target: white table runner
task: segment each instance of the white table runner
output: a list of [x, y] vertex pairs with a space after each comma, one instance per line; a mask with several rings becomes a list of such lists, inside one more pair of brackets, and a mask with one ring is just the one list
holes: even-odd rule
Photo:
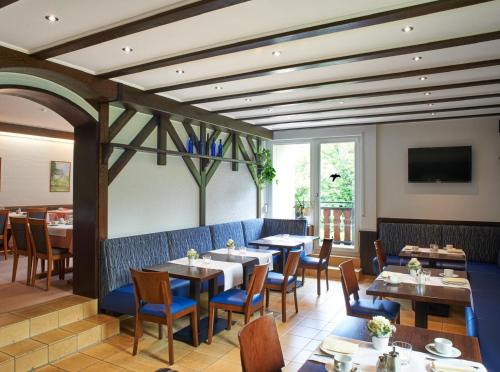
[[[447, 287], [460, 288], [466, 288], [470, 291], [471, 289], [469, 281], [467, 279], [463, 279], [466, 281], [466, 285], [461, 285], [445, 284], [442, 277], [431, 276], [426, 278], [425, 285], [431, 285]], [[400, 283], [417, 284], [416, 279], [409, 274], [396, 272], [387, 271], [383, 271], [390, 276], [398, 276]], [[382, 273], [375, 279], [378, 280], [385, 280], [385, 279]]]
[[[269, 271], [273, 271], [273, 262], [272, 253], [266, 252], [263, 249], [262, 252], [247, 251], [243, 253], [241, 252], [237, 249], [233, 249], [232, 255], [236, 255], [248, 257], [254, 257], [258, 259], [259, 260], [259, 264], [268, 264], [269, 266]], [[206, 253], [214, 252], [212, 253], [217, 253], [228, 254], [228, 249], [226, 248], [222, 248], [220, 249], [213, 250], [209, 252]]]
[[71, 230], [73, 229], [73, 225], [64, 225], [60, 224], [62, 225], [54, 225], [52, 226], [48, 225], [47, 227], [49, 235], [53, 236], [66, 237], [67, 233], [67, 230]]
[[[202, 259], [195, 259], [194, 266], [202, 268], [206, 268], [222, 270], [224, 274], [224, 290], [227, 290], [242, 284], [243, 282], [243, 269], [242, 265], [238, 263], [219, 261], [211, 260], [209, 264], [204, 263]], [[177, 259], [169, 262], [184, 265], [190, 265], [187, 257], [183, 258]]]
[[304, 251], [308, 254], [312, 253], [313, 252], [314, 244], [313, 239], [303, 239], [292, 236], [287, 237], [283, 235], [276, 235], [274, 236], [266, 237], [262, 239], [262, 240], [271, 242], [275, 244], [279, 244], [282, 243], [286, 245], [290, 244], [291, 243], [296, 243], [298, 244], [303, 243], [304, 245]]
[[[353, 362], [360, 364], [355, 366], [359, 372], [365, 371], [370, 372], [376, 371], [376, 364], [379, 356], [390, 351], [391, 347], [387, 347], [387, 350], [378, 351], [373, 348], [372, 343], [363, 341], [345, 338], [337, 336], [330, 336], [358, 344], [359, 348], [357, 352], [352, 355]], [[435, 355], [416, 351], [412, 351], [411, 353], [409, 365], [402, 367], [402, 371], [430, 371], [430, 365], [432, 361], [425, 359], [429, 357], [437, 360], [441, 363], [445, 363], [448, 359], [439, 357]], [[487, 372], [486, 368], [481, 364], [476, 362], [455, 359], [449, 363], [452, 363], [456, 366], [467, 367], [476, 366], [478, 372]], [[321, 354], [319, 347], [309, 359], [310, 360], [322, 363], [333, 362], [331, 357], [313, 355], [317, 353]], [[395, 339], [397, 341], [397, 333]]]
[[465, 255], [464, 251], [460, 249], [456, 249], [456, 248], [449, 251], [449, 250], [439, 248], [437, 252], [433, 252], [430, 248], [425, 248], [419, 247], [418, 251], [414, 251], [411, 246], [404, 246], [403, 251], [408, 252], [412, 252], [433, 253], [445, 254], [460, 255]]

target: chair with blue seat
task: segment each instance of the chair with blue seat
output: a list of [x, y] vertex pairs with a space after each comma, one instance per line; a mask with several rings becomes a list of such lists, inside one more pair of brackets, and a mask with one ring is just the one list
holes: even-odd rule
[[210, 300], [209, 311], [209, 321], [208, 338], [207, 343], [211, 345], [213, 334], [213, 329], [215, 313], [219, 309], [226, 310], [228, 315], [227, 326], [227, 330], [231, 330], [232, 320], [232, 312], [244, 313], [244, 323], [247, 324], [251, 316], [259, 310], [262, 316], [264, 312], [263, 301], [264, 297], [263, 295], [264, 285], [268, 271], [268, 264], [255, 265], [247, 291], [235, 288], [230, 289], [216, 295]]
[[[376, 255], [377, 260], [376, 260], [378, 272], [374, 270], [375, 274], [379, 274], [384, 271], [386, 264], [387, 266], [387, 259], [383, 245], [381, 240], [376, 240], [375, 239], [374, 244]], [[374, 264], [374, 268], [375, 270], [375, 266]]]
[[7, 232], [8, 222], [8, 217], [9, 211], [7, 210], [0, 210], [0, 247], [3, 248], [4, 256], [5, 260], [7, 260], [8, 246]]
[[47, 218], [47, 212], [48, 214], [47, 208], [43, 207], [39, 207], [41, 208], [28, 208], [26, 211], [28, 219], [29, 218], [46, 220]]
[[[400, 313], [400, 304], [389, 300], [369, 299], [360, 299], [359, 294], [359, 287], [355, 272], [353, 260], [348, 260], [339, 265], [341, 273], [341, 279], [345, 302], [347, 315], [370, 319], [374, 316], [383, 316], [395, 323], [399, 323]], [[351, 294], [353, 298], [351, 300]]]
[[317, 295], [319, 296], [321, 293], [321, 272], [325, 271], [326, 282], [327, 292], [329, 289], [328, 266], [330, 254], [332, 249], [333, 239], [328, 239], [324, 238], [321, 249], [318, 257], [307, 256], [303, 255], [300, 257], [300, 261], [299, 265], [302, 270], [302, 281], [304, 284], [305, 278], [305, 269], [312, 269], [316, 271], [317, 281]]
[[286, 323], [286, 294], [293, 291], [294, 296], [295, 312], [298, 313], [297, 291], [296, 293], [297, 286], [296, 273], [302, 251], [298, 250], [299, 251], [291, 251], [288, 255], [283, 274], [276, 272], [269, 272], [265, 282], [266, 296], [266, 308], [269, 307], [269, 294], [270, 290], [279, 291], [281, 292], [282, 310], [282, 321]]
[[135, 300], [135, 331], [134, 338], [133, 355], [137, 355], [138, 342], [143, 333], [143, 321], [153, 322], [159, 324], [159, 338], [162, 339], [162, 325], [167, 325], [169, 362], [170, 365], [174, 363], [173, 334], [173, 321], [190, 314], [193, 342], [196, 348], [198, 344], [197, 302], [189, 298], [173, 296], [171, 292], [169, 274], [166, 272], [144, 272], [130, 269], [134, 286]]

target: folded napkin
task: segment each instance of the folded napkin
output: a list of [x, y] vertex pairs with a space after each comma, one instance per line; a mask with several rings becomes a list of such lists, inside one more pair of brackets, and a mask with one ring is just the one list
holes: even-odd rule
[[448, 253], [457, 254], [464, 254], [464, 251], [462, 249], [452, 248], [448, 248], [447, 251]]
[[462, 278], [450, 278], [446, 277], [442, 279], [443, 283], [456, 284], [467, 284], [468, 282], [466, 279]]
[[336, 338], [337, 337], [327, 336], [324, 340], [321, 347], [330, 351], [337, 352], [345, 354], [355, 354], [358, 350], [358, 344]]
[[471, 365], [469, 366], [461, 363], [457, 363], [456, 359], [455, 361], [449, 362], [451, 361], [433, 361], [432, 364], [432, 368], [433, 372], [476, 372], [479, 370]]

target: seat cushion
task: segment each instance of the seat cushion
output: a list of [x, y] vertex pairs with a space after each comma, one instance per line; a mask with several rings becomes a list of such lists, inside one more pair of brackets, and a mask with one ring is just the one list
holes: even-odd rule
[[[316, 257], [307, 256], [305, 255], [301, 255], [300, 260], [300, 264], [301, 266], [310, 267], [317, 267], [319, 263], [320, 259]], [[323, 263], [323, 266], [327, 265], [328, 261], [325, 260]]]
[[[170, 310], [172, 315], [176, 314], [188, 308], [196, 305], [196, 301], [190, 298], [184, 297], [172, 296], [172, 302], [170, 306]], [[166, 318], [165, 309], [165, 304], [144, 304], [140, 309], [140, 313], [157, 317], [161, 317]]]
[[205, 226], [201, 227], [177, 230], [167, 232], [168, 244], [170, 260], [181, 258], [186, 256], [188, 249], [193, 248], [200, 254], [204, 253], [212, 249], [212, 241], [209, 227]]
[[135, 315], [135, 304], [134, 289], [131, 283], [115, 289], [107, 294], [100, 303], [100, 308], [109, 312], [117, 313], [121, 314], [125, 314], [133, 316]]
[[176, 278], [170, 278], [170, 286], [172, 295], [175, 296], [188, 297], [189, 295], [190, 285], [190, 281]]
[[[274, 272], [268, 272], [267, 278], [265, 283], [271, 285], [282, 285], [284, 281], [284, 276], [282, 273]], [[287, 284], [290, 284], [297, 280], [295, 276], [289, 276], [288, 279]]]
[[352, 313], [355, 315], [382, 316], [394, 321], [400, 310], [400, 304], [392, 301], [386, 300], [376, 300], [374, 301], [370, 299], [361, 299], [357, 300], [353, 300], [350, 302]]
[[499, 328], [496, 324], [493, 326], [491, 320], [484, 320], [478, 319], [478, 336], [480, 345], [481, 355], [483, 363], [488, 371], [500, 371], [500, 359], [498, 356], [498, 345], [500, 345], [500, 333]]
[[467, 336], [472, 336], [477, 337], [477, 318], [475, 314], [473, 309], [470, 307], [466, 307], [465, 310], [465, 316], [466, 328]]
[[[223, 292], [213, 297], [210, 301], [214, 303], [225, 304], [225, 305], [244, 306], [245, 302], [247, 298], [247, 291], [234, 288]], [[264, 298], [259, 294], [255, 294], [252, 300], [252, 304], [255, 305], [260, 302]]]
[[232, 239], [235, 243], [236, 247], [240, 247], [245, 246], [245, 241], [241, 222], [232, 222], [228, 223], [213, 225], [209, 226], [211, 235], [213, 248], [216, 249], [226, 247], [227, 240]]

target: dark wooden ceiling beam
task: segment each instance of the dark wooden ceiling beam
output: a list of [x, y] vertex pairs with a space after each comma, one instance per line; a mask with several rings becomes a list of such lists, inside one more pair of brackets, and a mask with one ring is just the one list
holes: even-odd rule
[[294, 115], [313, 114], [327, 112], [335, 112], [340, 111], [370, 109], [409, 106], [433, 103], [434, 104], [465, 101], [473, 99], [481, 99], [500, 98], [500, 93], [495, 94], [491, 94], [468, 96], [445, 98], [435, 100], [431, 99], [418, 101], [402, 102], [391, 103], [360, 106], [330, 108], [315, 110], [308, 110], [297, 112], [275, 114], [265, 114], [261, 116], [251, 116], [238, 118], [238, 120], [243, 120], [248, 121], [262, 119], [272, 117], [277, 118]]
[[490, 117], [500, 116], [500, 112], [493, 113], [472, 115], [453, 116], [447, 117], [437, 117], [421, 119], [397, 120], [393, 121], [381, 122], [366, 123], [346, 124], [335, 125], [313, 126], [305, 127], [293, 128], [279, 129], [273, 131], [275, 132], [279, 132], [297, 130], [306, 130], [324, 128], [336, 128], [345, 127], [362, 126], [379, 125], [396, 124], [411, 123], [431, 121], [437, 121], [459, 119]]
[[317, 88], [321, 88], [333, 86], [372, 82], [420, 76], [459, 71], [496, 66], [500, 65], [500, 59], [489, 60], [458, 64], [413, 70], [385, 74], [326, 81], [285, 87], [269, 89], [265, 90], [226, 95], [187, 101], [183, 101], [183, 103], [192, 104], [208, 103], [255, 96], [263, 97], [272, 95], [287, 94], [296, 90], [311, 90]]
[[0, 122], [0, 132], [6, 132], [20, 134], [28, 135], [45, 137], [70, 140], [74, 140], [74, 136], [72, 132], [63, 131], [44, 128], [11, 123]]
[[178, 84], [162, 86], [147, 90], [150, 93], [156, 93], [190, 88], [239, 80], [261, 77], [300, 71], [315, 68], [321, 68], [336, 65], [377, 59], [397, 56], [453, 47], [466, 45], [495, 40], [500, 39], [500, 31], [479, 34], [413, 45], [393, 48], [331, 58], [310, 62], [304, 62], [282, 66], [250, 71], [246, 72], [212, 78], [204, 79]]
[[500, 109], [500, 101], [498, 104], [477, 106], [462, 107], [458, 107], [442, 109], [433, 109], [413, 111], [399, 112], [357, 115], [347, 116], [343, 117], [341, 116], [317, 118], [313, 119], [305, 119], [285, 120], [278, 122], [262, 124], [253, 124], [257, 126], [262, 126], [266, 127], [275, 125], [292, 123], [327, 122], [331, 120], [343, 120], [360, 119], [380, 117], [387, 117], [405, 115], [412, 115], [428, 113], [439, 113], [459, 111], [465, 111], [485, 109], [496, 108]]
[[11, 4], [15, 3], [16, 2], [20, 0], [0, 0], [0, 9], [6, 7]]
[[208, 58], [215, 57], [262, 47], [313, 37], [385, 23], [449, 10], [482, 3], [491, 0], [481, 0], [477, 1], [473, 0], [462, 1], [458, 0], [444, 0], [411, 6], [344, 20], [299, 29], [243, 41], [221, 46], [176, 56], [164, 58], [157, 60], [115, 70], [101, 74], [100, 76], [107, 78], [117, 77], [178, 64]]
[[423, 92], [431, 92], [441, 90], [464, 88], [491, 85], [496, 84], [500, 84], [500, 79], [496, 79], [492, 80], [484, 80], [451, 84], [439, 85], [402, 89], [371, 92], [333, 96], [318, 98], [302, 99], [270, 104], [265, 104], [259, 105], [234, 107], [223, 110], [215, 111], [220, 114], [223, 114], [235, 112], [250, 111], [265, 108], [276, 108], [284, 106], [289, 106], [307, 103], [322, 103], [337, 100], [342, 100], [354, 98], [366, 98], [386, 96], [402, 94], [407, 94]]
[[249, 0], [201, 0], [157, 14], [121, 25], [85, 36], [51, 47], [33, 53], [37, 58], [46, 59], [54, 57], [115, 39], [161, 26], [189, 18], [237, 4], [248, 1]]

